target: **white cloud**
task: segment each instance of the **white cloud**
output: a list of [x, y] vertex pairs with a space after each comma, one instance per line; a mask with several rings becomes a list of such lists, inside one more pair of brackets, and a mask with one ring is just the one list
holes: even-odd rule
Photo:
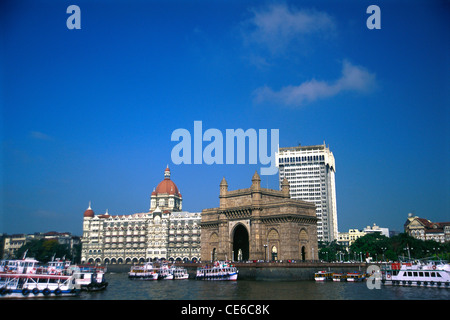
[[366, 92], [374, 88], [375, 84], [375, 75], [362, 67], [353, 65], [349, 61], [344, 61], [341, 77], [332, 83], [324, 81], [319, 81], [315, 79], [305, 82], [297, 86], [286, 86], [277, 92], [266, 86], [255, 90], [254, 94], [256, 103], [272, 102], [284, 106], [299, 107], [305, 104], [316, 100], [333, 96], [345, 91], [362, 92]]
[[283, 4], [278, 4], [260, 9], [255, 9], [251, 10], [253, 15], [252, 18], [246, 21], [244, 29], [244, 36], [249, 43], [256, 43], [265, 46], [273, 53], [283, 51], [293, 41], [297, 40], [306, 35], [314, 33], [328, 33], [336, 28], [332, 18], [327, 13], [310, 10], [299, 10], [294, 8], [290, 8]]
[[34, 139], [41, 140], [52, 140], [54, 139], [50, 136], [44, 133], [37, 131], [31, 131], [30, 133], [30, 137]]

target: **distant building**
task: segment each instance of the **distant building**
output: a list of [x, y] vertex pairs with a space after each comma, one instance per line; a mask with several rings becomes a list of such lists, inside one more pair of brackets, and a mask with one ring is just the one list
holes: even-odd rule
[[323, 145], [304, 146], [280, 148], [277, 157], [277, 163], [279, 167], [279, 182], [281, 187], [282, 181], [286, 178], [290, 186], [290, 195], [292, 199], [297, 199], [314, 203], [316, 207], [316, 215], [318, 219], [317, 228], [317, 236], [319, 241], [331, 242], [338, 239], [338, 228], [336, 199], [335, 176], [336, 169], [334, 155], [327, 146]]
[[368, 226], [362, 230], [366, 234], [374, 233], [378, 233], [387, 237], [390, 237], [390, 233], [389, 228], [382, 228], [378, 226], [374, 223], [372, 227], [370, 226]]
[[28, 238], [26, 234], [15, 234], [13, 235], [6, 235], [4, 239], [3, 258], [6, 259], [13, 258], [17, 252], [19, 248], [26, 244]]
[[362, 230], [356, 229], [349, 229], [348, 232], [339, 232], [338, 237], [338, 244], [339, 244], [344, 247], [348, 250], [353, 243], [358, 239], [368, 234], [374, 233], [378, 233], [383, 235], [387, 237], [389, 237], [390, 233], [388, 228], [382, 228], [378, 226], [374, 223], [372, 227], [368, 226]]
[[366, 233], [357, 229], [349, 229], [348, 232], [339, 232], [337, 242], [341, 245], [347, 248], [348, 248], [359, 238], [363, 237]]
[[62, 233], [52, 231], [44, 233], [40, 232], [37, 232], [33, 234], [25, 234], [3, 235], [3, 253], [2, 258], [7, 259], [15, 257], [18, 250], [24, 245], [29, 242], [33, 240], [38, 240], [43, 239], [48, 240], [53, 239], [57, 240], [59, 244], [66, 245], [72, 251], [75, 245], [80, 244], [80, 238], [69, 233], [68, 232]]
[[410, 213], [404, 225], [404, 232], [417, 239], [424, 240], [433, 240], [442, 243], [450, 241], [450, 222], [432, 222], [424, 218], [421, 218]]
[[90, 205], [83, 215], [82, 262], [115, 264], [130, 263], [140, 263], [145, 261], [161, 259], [170, 260], [200, 260], [200, 223], [201, 217], [200, 213], [193, 213], [182, 211], [182, 197], [177, 186], [170, 178], [170, 169], [166, 168], [164, 172], [164, 178], [153, 191], [150, 198], [150, 208], [148, 212], [137, 213], [128, 215], [111, 215], [107, 212], [96, 216]]

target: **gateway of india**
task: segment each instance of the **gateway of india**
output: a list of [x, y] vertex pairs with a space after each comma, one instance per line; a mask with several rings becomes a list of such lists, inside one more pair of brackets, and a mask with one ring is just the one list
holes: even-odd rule
[[281, 191], [261, 188], [261, 179], [255, 171], [250, 188], [228, 191], [228, 184], [224, 177], [220, 184], [220, 207], [202, 210], [201, 229], [201, 256], [203, 260], [222, 260], [231, 259], [235, 261], [248, 260], [306, 260], [317, 259], [318, 255], [317, 226], [317, 219], [315, 211], [315, 204], [290, 198], [288, 181], [284, 179], [281, 185]]
[[289, 184], [286, 179], [282, 182], [280, 191], [262, 188], [260, 176], [255, 171], [250, 188], [230, 191], [224, 177], [220, 184], [220, 206], [194, 213], [182, 211], [182, 197], [177, 186], [171, 179], [170, 168], [164, 170], [164, 178], [153, 191], [150, 198], [150, 208], [148, 212], [123, 215], [95, 214], [90, 205], [83, 215], [82, 263], [97, 263], [120, 264], [142, 263], [149, 260], [165, 259], [171, 261], [195, 261], [226, 260], [240, 261], [253, 260], [306, 260], [317, 259], [318, 251], [316, 210], [314, 203], [291, 199], [289, 195]]

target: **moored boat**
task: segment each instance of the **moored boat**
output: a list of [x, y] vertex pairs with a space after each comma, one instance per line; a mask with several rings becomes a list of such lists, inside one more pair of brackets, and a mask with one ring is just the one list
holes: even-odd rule
[[174, 280], [187, 279], [189, 278], [189, 275], [186, 268], [181, 267], [172, 265], [170, 269], [171, 269], [171, 273], [173, 274], [173, 278]]
[[154, 268], [153, 263], [149, 261], [144, 264], [144, 265], [140, 266], [134, 265], [130, 268], [130, 272], [128, 274], [130, 279], [151, 280], [157, 280], [159, 275], [156, 268]]
[[227, 280], [236, 281], [238, 276], [238, 269], [233, 265], [228, 262], [215, 262], [213, 266], [205, 266], [197, 269], [196, 275], [196, 279], [201, 280]]
[[105, 268], [91, 265], [80, 265], [78, 266], [72, 267], [72, 272], [74, 275], [76, 280], [76, 284], [81, 290], [86, 291], [98, 291], [103, 290], [107, 288], [108, 284], [105, 277]]
[[332, 277], [332, 280], [335, 282], [342, 282], [346, 281], [346, 274], [342, 273], [334, 273]]
[[60, 275], [21, 273], [0, 273], [0, 298], [30, 298], [45, 297], [72, 296], [77, 295], [79, 291], [75, 286], [75, 277], [72, 275]]
[[158, 279], [165, 280], [172, 280], [174, 277], [173, 273], [172, 273], [170, 268], [168, 267], [167, 263], [162, 262], [160, 265], [160, 267], [158, 273]]
[[63, 259], [57, 259], [55, 260], [49, 261], [46, 266], [48, 275], [49, 274], [61, 274], [65, 272], [71, 265], [71, 261]]
[[37, 272], [38, 268], [43, 268], [39, 266], [39, 261], [34, 259], [35, 258], [26, 258], [24, 257], [23, 259], [11, 260], [1, 260], [0, 263], [0, 273], [6, 273], [29, 274], [33, 274]]
[[346, 274], [346, 280], [349, 282], [359, 282], [364, 280], [365, 278], [363, 274], [359, 272], [350, 272]]
[[413, 286], [423, 287], [450, 288], [450, 265], [443, 261], [417, 261], [398, 263], [393, 263], [384, 267], [382, 274], [382, 283], [386, 285]]
[[333, 273], [328, 271], [324, 271], [323, 270], [316, 272], [314, 275], [314, 280], [318, 282], [320, 282], [327, 281], [332, 279]]

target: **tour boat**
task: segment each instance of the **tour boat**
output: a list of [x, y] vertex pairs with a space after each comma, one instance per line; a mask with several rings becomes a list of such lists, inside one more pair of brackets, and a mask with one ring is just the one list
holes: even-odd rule
[[236, 267], [227, 262], [215, 262], [213, 266], [205, 266], [197, 269], [196, 279], [201, 280], [229, 280], [236, 281], [238, 276], [238, 271]]
[[346, 274], [340, 273], [334, 273], [332, 277], [332, 280], [335, 282], [341, 282], [346, 281]]
[[57, 258], [56, 260], [53, 260], [47, 263], [46, 268], [46, 273], [53, 275], [59, 275], [63, 274], [75, 276], [76, 288], [86, 291], [95, 291], [104, 290], [108, 286], [108, 282], [106, 282], [105, 277], [106, 268], [104, 267], [89, 264], [87, 265], [71, 265], [71, 261]]
[[72, 272], [74, 275], [76, 280], [76, 284], [81, 290], [86, 291], [98, 291], [106, 289], [108, 285], [108, 283], [105, 278], [105, 272], [106, 268], [98, 266], [90, 265], [79, 265], [71, 268]]
[[159, 275], [157, 271], [158, 270], [154, 268], [153, 263], [149, 261], [150, 262], [146, 262], [143, 266], [137, 266], [133, 265], [130, 269], [129, 276], [130, 279], [153, 280], [157, 280]]
[[172, 265], [171, 270], [170, 270], [173, 275], [173, 279], [175, 280], [186, 279], [190, 278], [186, 268], [180, 267], [179, 267]]
[[414, 261], [416, 262], [394, 263], [385, 267], [382, 273], [382, 282], [386, 285], [415, 286], [445, 288], [450, 288], [450, 266], [448, 263], [441, 261]]
[[79, 293], [79, 291], [75, 285], [75, 277], [72, 275], [57, 275], [28, 273], [18, 273], [8, 271], [4, 272], [0, 272], [0, 298], [22, 298], [55, 296], [73, 296]]
[[349, 282], [359, 282], [364, 280], [365, 278], [363, 274], [359, 272], [350, 272], [346, 274], [346, 280]]
[[315, 273], [314, 278], [315, 281], [321, 281], [319, 282], [331, 280], [333, 275], [333, 273], [332, 272], [324, 271], [319, 271]]
[[9, 273], [27, 274], [31, 274], [36, 273], [38, 268], [40, 267], [39, 265], [39, 261], [36, 260], [32, 258], [26, 258], [24, 257], [23, 259], [15, 260], [1, 260], [0, 263], [0, 273], [4, 272]]
[[71, 261], [63, 259], [57, 259], [55, 260], [49, 261], [47, 264], [47, 273], [50, 274], [61, 274], [71, 266]]
[[167, 264], [168, 263], [161, 263], [160, 266], [158, 274], [158, 279], [166, 280], [170, 280], [174, 279], [174, 276]]

